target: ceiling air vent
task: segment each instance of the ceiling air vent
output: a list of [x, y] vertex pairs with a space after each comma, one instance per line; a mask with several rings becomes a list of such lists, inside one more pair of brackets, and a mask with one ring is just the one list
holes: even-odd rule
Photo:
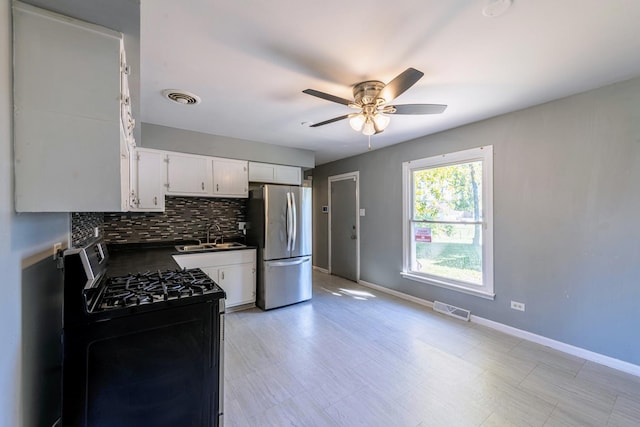
[[170, 100], [179, 104], [186, 105], [195, 105], [200, 103], [201, 101], [200, 97], [190, 92], [178, 89], [166, 89], [162, 91], [163, 96]]

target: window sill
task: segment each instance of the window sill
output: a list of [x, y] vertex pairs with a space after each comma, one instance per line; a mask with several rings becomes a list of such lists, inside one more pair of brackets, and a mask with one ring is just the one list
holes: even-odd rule
[[495, 299], [495, 293], [482, 291], [473, 289], [447, 282], [411, 273], [405, 272], [401, 272], [401, 277], [411, 280], [436, 286], [447, 289], [452, 290], [471, 295], [486, 299], [493, 300]]

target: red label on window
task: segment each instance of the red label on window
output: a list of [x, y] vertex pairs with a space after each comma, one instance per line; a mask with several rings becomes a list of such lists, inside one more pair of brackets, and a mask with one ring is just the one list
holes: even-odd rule
[[415, 230], [415, 234], [414, 238], [416, 242], [431, 242], [431, 228], [416, 228]]

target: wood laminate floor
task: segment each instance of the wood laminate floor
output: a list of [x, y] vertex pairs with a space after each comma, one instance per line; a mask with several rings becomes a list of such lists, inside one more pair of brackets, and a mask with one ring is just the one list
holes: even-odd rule
[[640, 426], [640, 378], [636, 377], [486, 328], [440, 315], [429, 309], [327, 274], [314, 272], [314, 293], [311, 301], [266, 312], [256, 309], [226, 315], [225, 384], [225, 426], [421, 426]]

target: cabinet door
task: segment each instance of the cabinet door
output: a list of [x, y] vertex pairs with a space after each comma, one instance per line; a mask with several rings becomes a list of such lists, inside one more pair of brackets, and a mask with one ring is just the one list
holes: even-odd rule
[[300, 185], [301, 183], [301, 170], [299, 167], [276, 165], [275, 170], [275, 176], [276, 182], [281, 184]]
[[275, 165], [271, 164], [260, 163], [254, 162], [249, 162], [249, 181], [256, 182], [275, 183]]
[[219, 284], [219, 268], [217, 267], [200, 267], [202, 271], [206, 274], [217, 284]]
[[213, 194], [218, 196], [239, 197], [248, 197], [248, 171], [247, 162], [238, 160], [217, 158], [212, 160], [213, 174]]
[[255, 303], [256, 292], [255, 283], [255, 264], [251, 263], [232, 265], [221, 267], [218, 272], [219, 284], [226, 292], [226, 303], [227, 307], [231, 307], [243, 304]]
[[203, 156], [195, 156], [186, 154], [172, 153], [167, 153], [167, 194], [198, 195], [205, 195], [209, 190], [209, 163], [207, 158]]
[[133, 210], [148, 211], [164, 211], [164, 189], [163, 185], [164, 167], [164, 153], [160, 151], [138, 148], [135, 153], [134, 164], [132, 175], [132, 192]]
[[299, 167], [279, 165], [253, 162], [249, 162], [249, 180], [253, 182], [275, 183], [279, 184], [300, 185], [301, 183], [301, 168]]
[[[122, 210], [122, 183], [126, 176], [122, 176], [120, 105], [120, 54], [122, 47], [121, 34], [98, 26], [59, 15], [18, 2], [13, 2], [13, 41], [14, 163], [16, 212], [111, 212]], [[3, 101], [11, 99], [3, 93]]]

